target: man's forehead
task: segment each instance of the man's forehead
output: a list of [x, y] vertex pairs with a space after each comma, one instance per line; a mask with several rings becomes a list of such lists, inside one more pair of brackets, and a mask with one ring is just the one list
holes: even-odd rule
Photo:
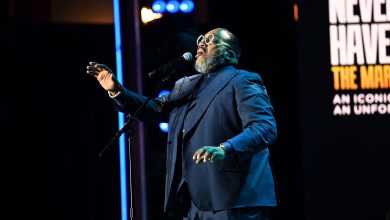
[[215, 29], [210, 31], [205, 35], [209, 34], [213, 34], [213, 35], [218, 37], [221, 38], [225, 39], [229, 39], [230, 37], [229, 33], [226, 30], [222, 29]]

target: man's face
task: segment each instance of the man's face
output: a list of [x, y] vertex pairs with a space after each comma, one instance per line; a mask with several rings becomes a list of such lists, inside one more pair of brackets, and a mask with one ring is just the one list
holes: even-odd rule
[[214, 70], [224, 62], [223, 55], [223, 51], [217, 49], [222, 38], [219, 32], [215, 29], [208, 32], [207, 34], [199, 36], [197, 41], [198, 47], [196, 57], [195, 65], [195, 69], [200, 73], [208, 73]]

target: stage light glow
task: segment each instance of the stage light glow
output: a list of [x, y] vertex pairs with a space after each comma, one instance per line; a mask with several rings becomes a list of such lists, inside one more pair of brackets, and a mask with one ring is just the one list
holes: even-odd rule
[[158, 97], [162, 97], [161, 96], [169, 94], [171, 92], [168, 90], [164, 90], [160, 91], [160, 92], [158, 96]]
[[159, 126], [160, 130], [166, 133], [168, 132], [168, 127], [169, 129], [168, 123], [160, 123]]
[[194, 3], [190, 0], [183, 0], [180, 4], [180, 10], [184, 13], [189, 13], [193, 11], [194, 7]]
[[299, 8], [297, 3], [295, 3], [293, 4], [294, 14], [294, 21], [297, 22], [298, 22], [298, 14], [299, 16], [298, 12]]
[[161, 0], [156, 0], [158, 1], [154, 1], [154, 3], [152, 5], [152, 10], [156, 13], [161, 13], [165, 12], [166, 8], [166, 4], [165, 2]]
[[179, 2], [175, 0], [171, 0], [167, 2], [166, 6], [166, 10], [170, 13], [177, 13], [179, 10]]
[[159, 13], [154, 13], [152, 9], [144, 7], [141, 10], [141, 19], [143, 24], [146, 24], [154, 20], [161, 18], [164, 15]]

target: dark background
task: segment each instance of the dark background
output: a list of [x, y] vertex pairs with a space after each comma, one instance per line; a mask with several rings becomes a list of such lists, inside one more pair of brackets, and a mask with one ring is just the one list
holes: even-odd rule
[[[318, 220], [323, 219], [384, 220], [389, 206], [389, 169], [389, 116], [342, 119], [331, 117], [329, 109], [330, 89], [330, 79], [317, 73], [328, 72], [329, 58], [327, 23], [327, 1], [299, 1], [299, 22], [293, 22], [293, 0], [250, 2], [213, 1], [202, 1], [202, 9], [191, 15], [178, 14], [166, 16], [162, 19], [147, 25], [141, 25], [142, 63], [144, 95], [149, 95], [156, 83], [147, 78], [148, 72], [169, 60], [177, 58], [186, 51], [192, 51], [196, 37], [215, 27], [226, 27], [241, 40], [242, 54], [239, 67], [260, 73], [270, 95], [278, 125], [279, 138], [270, 150], [279, 194], [280, 206], [272, 209], [271, 220], [298, 219]], [[1, 139], [4, 180], [5, 219], [102, 219], [120, 219], [119, 164], [117, 147], [113, 146], [106, 151], [103, 158], [98, 158], [98, 153], [117, 131], [117, 114], [110, 99], [94, 78], [85, 73], [86, 64], [92, 60], [103, 63], [115, 69], [114, 29], [111, 22], [77, 22], [60, 18], [52, 12], [58, 2], [46, 0], [25, 1], [21, 0], [10, 0], [1, 2], [1, 63], [2, 73], [0, 91], [1, 102], [0, 109]], [[172, 219], [162, 212], [165, 171], [165, 134], [160, 131], [157, 124], [145, 124], [145, 156], [149, 219]], [[89, 11], [83, 16], [98, 16], [103, 13], [97, 2], [86, 7]], [[68, 1], [78, 8], [83, 8], [78, 1]], [[151, 3], [147, 1], [140, 1], [140, 6]]]

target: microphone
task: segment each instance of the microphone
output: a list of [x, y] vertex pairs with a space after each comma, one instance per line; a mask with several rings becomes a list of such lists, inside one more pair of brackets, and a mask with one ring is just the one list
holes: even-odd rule
[[192, 59], [193, 59], [193, 55], [189, 52], [185, 52], [182, 56], [175, 60], [173, 60], [163, 65], [149, 73], [149, 78], [153, 79], [167, 77], [169, 78], [170, 77], [178, 71], [182, 69], [183, 66], [185, 66], [185, 64], [189, 64]]

